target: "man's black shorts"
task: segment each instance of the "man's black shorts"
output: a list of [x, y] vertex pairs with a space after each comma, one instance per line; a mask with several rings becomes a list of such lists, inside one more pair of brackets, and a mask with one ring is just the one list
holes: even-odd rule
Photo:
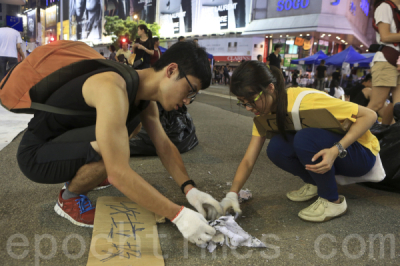
[[94, 126], [92, 127], [84, 128], [70, 131], [49, 142], [42, 140], [29, 131], [25, 133], [20, 143], [17, 154], [17, 161], [22, 172], [31, 180], [35, 182], [49, 184], [55, 184], [70, 181], [75, 176], [77, 172], [83, 165], [99, 161], [103, 158], [92, 148], [90, 142], [95, 140], [94, 135]]

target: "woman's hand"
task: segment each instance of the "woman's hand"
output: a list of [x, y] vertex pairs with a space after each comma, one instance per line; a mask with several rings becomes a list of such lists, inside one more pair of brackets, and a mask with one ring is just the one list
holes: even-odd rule
[[138, 47], [138, 49], [145, 50], [147, 49], [142, 45], [139, 44]]
[[329, 171], [332, 167], [334, 162], [338, 156], [339, 152], [338, 148], [335, 145], [333, 148], [327, 149], [322, 150], [315, 155], [312, 159], [313, 162], [317, 160], [318, 158], [322, 156], [323, 160], [319, 163], [314, 165], [310, 165], [310, 164], [306, 165], [306, 170], [311, 171], [318, 174], [324, 174]]

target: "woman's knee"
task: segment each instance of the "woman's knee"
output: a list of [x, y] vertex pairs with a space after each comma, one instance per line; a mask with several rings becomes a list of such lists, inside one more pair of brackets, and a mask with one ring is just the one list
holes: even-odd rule
[[291, 135], [287, 135], [288, 140], [286, 140], [283, 136], [279, 134], [272, 137], [267, 147], [267, 155], [270, 160], [274, 163], [278, 162], [280, 160], [289, 156], [294, 152], [293, 149], [292, 145], [290, 142]]

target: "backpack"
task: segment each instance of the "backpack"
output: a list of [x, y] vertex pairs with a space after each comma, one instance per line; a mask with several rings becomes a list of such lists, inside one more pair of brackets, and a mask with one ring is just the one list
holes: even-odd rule
[[32, 114], [37, 110], [45, 111], [58, 114], [71, 115], [84, 115], [93, 114], [93, 112], [71, 110], [50, 106], [45, 104], [48, 98], [58, 89], [69, 81], [80, 76], [102, 68], [111, 67], [119, 74], [123, 77], [126, 82], [128, 95], [132, 94], [132, 90], [137, 90], [139, 81], [136, 71], [115, 61], [107, 60], [95, 50], [83, 42], [75, 41], [58, 41], [38, 47], [24, 60], [12, 68], [0, 83], [0, 104], [8, 110], [15, 113], [23, 113]]

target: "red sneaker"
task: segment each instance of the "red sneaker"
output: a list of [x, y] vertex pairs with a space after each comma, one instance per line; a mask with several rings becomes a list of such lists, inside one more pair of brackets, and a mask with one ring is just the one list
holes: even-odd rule
[[79, 195], [79, 197], [75, 197], [67, 200], [62, 199], [62, 195], [65, 189], [61, 190], [59, 195], [58, 200], [54, 208], [55, 212], [62, 217], [66, 218], [74, 224], [80, 226], [93, 228], [94, 219], [95, 211], [95, 207], [91, 203], [90, 199], [85, 195]]
[[[111, 182], [110, 184], [107, 177], [106, 179], [95, 188], [92, 190], [100, 190], [108, 187], [111, 186]], [[70, 182], [71, 181], [69, 181], [65, 183], [62, 189], [66, 189], [67, 186], [68, 188], [68, 186]]]
[[108, 178], [107, 178], [95, 188], [92, 190], [100, 190], [108, 187], [112, 185], [111, 184], [108, 180]]

